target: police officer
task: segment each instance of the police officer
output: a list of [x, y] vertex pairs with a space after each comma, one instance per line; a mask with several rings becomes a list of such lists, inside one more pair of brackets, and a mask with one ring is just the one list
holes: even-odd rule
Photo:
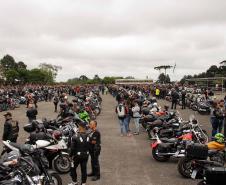
[[6, 141], [8, 140], [12, 142], [17, 142], [18, 135], [19, 131], [19, 126], [17, 121], [13, 121], [12, 118], [12, 114], [10, 112], [6, 112], [8, 113], [4, 114], [5, 120], [4, 127], [3, 136], [2, 140]]
[[100, 179], [100, 172], [99, 157], [101, 149], [101, 135], [99, 131], [97, 129], [97, 122], [95, 121], [91, 121], [89, 125], [89, 126], [92, 131], [90, 135], [90, 150], [91, 162], [92, 172], [89, 174], [88, 175], [89, 177], [93, 176], [92, 181], [96, 181]]
[[71, 171], [70, 173], [73, 182], [69, 185], [78, 185], [77, 178], [77, 174], [76, 169], [80, 164], [82, 176], [82, 185], [85, 185], [87, 178], [87, 164], [89, 153], [90, 142], [90, 138], [88, 134], [86, 132], [86, 123], [84, 122], [80, 122], [79, 125], [79, 132], [75, 134], [72, 138], [71, 143], [71, 151], [70, 155], [72, 159]]

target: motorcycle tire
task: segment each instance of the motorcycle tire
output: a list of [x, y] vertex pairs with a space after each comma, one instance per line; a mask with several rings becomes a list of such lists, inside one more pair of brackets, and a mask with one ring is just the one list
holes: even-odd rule
[[193, 111], [197, 111], [198, 110], [197, 106], [193, 105], [192, 104], [191, 108]]
[[94, 111], [96, 116], [99, 116], [101, 112], [101, 109], [99, 108], [95, 108], [95, 110]]
[[152, 149], [152, 155], [155, 160], [161, 162], [165, 162], [169, 160], [170, 158], [170, 156], [161, 156], [155, 153], [159, 152], [158, 151], [158, 145], [157, 147]]
[[44, 185], [62, 185], [62, 180], [59, 174], [55, 172], [49, 172], [49, 174], [52, 178], [53, 182], [52, 183], [50, 182], [46, 182], [45, 180]]
[[185, 157], [184, 157], [179, 160], [177, 168], [178, 168], [178, 172], [184, 177], [187, 178], [191, 178], [191, 171], [190, 171], [191, 169], [186, 167], [187, 164], [188, 166], [190, 162], [191, 164], [191, 160]]
[[93, 112], [91, 115], [90, 113], [90, 119], [92, 120], [96, 120], [96, 116]]
[[71, 165], [70, 158], [68, 154], [61, 154], [61, 156], [59, 156], [54, 160], [53, 161], [53, 169], [55, 169], [58, 173], [63, 174], [68, 173], [70, 170]]

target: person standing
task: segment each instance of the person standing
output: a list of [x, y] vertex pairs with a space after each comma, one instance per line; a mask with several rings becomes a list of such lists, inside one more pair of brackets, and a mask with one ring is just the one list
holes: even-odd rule
[[59, 102], [59, 98], [56, 93], [53, 99], [54, 106], [54, 110], [55, 108], [54, 112], [57, 112], [57, 107]]
[[213, 102], [213, 104], [211, 110], [211, 115], [210, 120], [212, 127], [212, 138], [214, 138], [214, 137], [217, 133], [221, 133], [222, 131], [222, 129], [223, 125], [221, 121], [220, 123], [220, 119], [222, 119], [223, 115], [223, 114], [219, 108], [217, 102]]
[[87, 180], [87, 164], [89, 155], [90, 139], [90, 138], [86, 132], [86, 123], [84, 122], [80, 122], [79, 125], [79, 132], [75, 134], [72, 138], [71, 143], [71, 148], [70, 157], [72, 158], [72, 162], [71, 167], [70, 174], [73, 182], [68, 185], [78, 185], [77, 177], [77, 173], [76, 171], [78, 166], [80, 165], [81, 169], [81, 175], [82, 185], [85, 185]]
[[95, 121], [91, 121], [89, 125], [89, 126], [92, 131], [90, 135], [90, 148], [91, 164], [92, 172], [89, 174], [88, 175], [89, 177], [93, 176], [92, 181], [96, 181], [100, 179], [100, 170], [99, 157], [101, 149], [101, 135], [99, 131], [97, 129], [97, 122]]
[[126, 110], [126, 108], [122, 101], [116, 106], [116, 110], [115, 111], [118, 116], [120, 127], [121, 132], [121, 136], [124, 136], [126, 133], [127, 135], [126, 130], [125, 124], [126, 120], [126, 116], [128, 112], [128, 110]]
[[157, 86], [155, 92], [155, 94], [157, 99], [159, 99], [160, 94], [160, 90]]
[[134, 132], [134, 135], [139, 135], [140, 129], [140, 125], [139, 121], [141, 116], [140, 112], [140, 108], [137, 102], [136, 101], [134, 107], [132, 107], [133, 116], [136, 129], [136, 132]]
[[182, 109], [186, 109], [186, 90], [184, 88], [184, 86], [181, 92], [182, 104]]
[[39, 97], [38, 99], [38, 94], [36, 90], [34, 93], [33, 100], [34, 98], [34, 104], [36, 109], [38, 108], [38, 104], [37, 106], [38, 101]]
[[174, 109], [172, 108], [176, 109], [177, 102], [179, 98], [179, 96], [178, 92], [174, 89], [173, 88], [171, 92], [172, 102], [171, 109]]
[[34, 119], [35, 121], [38, 114], [38, 112], [36, 108], [34, 108], [32, 104], [29, 104], [28, 111], [27, 109], [26, 116], [28, 117], [28, 121], [31, 123]]
[[10, 112], [6, 112], [8, 113], [4, 114], [5, 119], [4, 128], [2, 140], [5, 141], [9, 140], [9, 141], [13, 142], [17, 142], [18, 135], [19, 131], [19, 125], [17, 121], [13, 121], [12, 118], [12, 114]]

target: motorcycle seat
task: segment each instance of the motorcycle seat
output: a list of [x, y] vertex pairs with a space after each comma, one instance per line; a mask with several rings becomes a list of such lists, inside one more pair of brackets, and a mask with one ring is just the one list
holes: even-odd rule
[[10, 142], [10, 145], [14, 147], [15, 148], [17, 148], [20, 152], [29, 154], [34, 152], [34, 147], [33, 149], [32, 145], [26, 144], [21, 144]]
[[161, 141], [165, 143], [177, 143], [178, 141], [178, 139], [176, 138], [169, 138], [171, 139], [167, 138], [161, 138]]

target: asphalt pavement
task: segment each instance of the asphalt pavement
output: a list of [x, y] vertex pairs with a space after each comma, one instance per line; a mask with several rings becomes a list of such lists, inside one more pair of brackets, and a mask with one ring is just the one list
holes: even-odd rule
[[[87, 185], [196, 185], [197, 181], [182, 178], [177, 171], [177, 159], [173, 159], [167, 162], [161, 163], [154, 160], [151, 153], [150, 142], [147, 137], [147, 135], [144, 131], [139, 135], [128, 137], [120, 137], [120, 130], [117, 117], [115, 113], [115, 109], [116, 103], [112, 96], [108, 95], [103, 95], [102, 112], [97, 120], [99, 129], [102, 135], [102, 149], [100, 158], [101, 172], [101, 180], [93, 183], [88, 177]], [[20, 131], [19, 142], [24, 142], [28, 134], [22, 130], [22, 126], [27, 123], [27, 119], [25, 115], [26, 109], [24, 105], [19, 108], [12, 111], [14, 119], [17, 119], [20, 123], [21, 128]], [[53, 103], [40, 102], [38, 110], [39, 114], [38, 118], [41, 119], [42, 117], [55, 118], [57, 114], [53, 112]], [[197, 118], [204, 128], [210, 133], [210, 129], [209, 116], [196, 114]], [[184, 119], [188, 119], [190, 115], [195, 113], [189, 109], [181, 110], [178, 106], [178, 109]], [[4, 121], [3, 112], [0, 112], [0, 119], [1, 123], [0, 128], [0, 134], [2, 135]], [[62, 175], [63, 183], [65, 185], [71, 181], [69, 174], [65, 175]], [[134, 128], [135, 128], [133, 120], [131, 120], [130, 127], [133, 132]], [[160, 105], [171, 104], [168, 102], [159, 100]], [[90, 172], [90, 163], [88, 168]], [[77, 172], [81, 172], [79, 168]]]

